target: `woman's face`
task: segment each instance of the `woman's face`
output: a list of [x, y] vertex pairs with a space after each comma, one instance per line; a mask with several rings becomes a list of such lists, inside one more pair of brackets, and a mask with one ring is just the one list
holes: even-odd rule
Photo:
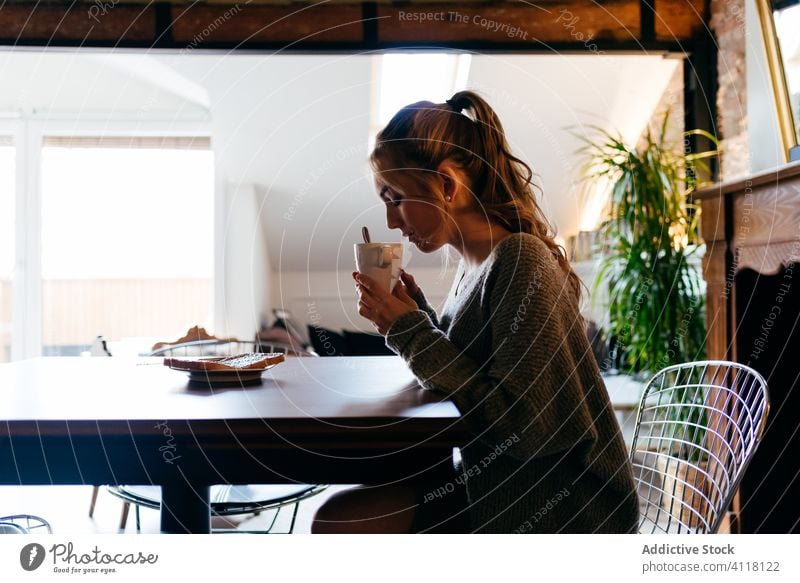
[[379, 191], [379, 196], [384, 203], [386, 210], [387, 226], [391, 229], [401, 229], [403, 236], [407, 237], [421, 251], [427, 253], [437, 250], [448, 243], [447, 232], [445, 225], [444, 213], [432, 200], [399, 191], [396, 187], [382, 185]]

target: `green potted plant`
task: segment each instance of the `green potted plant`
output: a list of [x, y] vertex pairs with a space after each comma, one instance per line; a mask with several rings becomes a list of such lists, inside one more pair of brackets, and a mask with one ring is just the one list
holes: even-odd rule
[[[584, 139], [589, 160], [585, 173], [587, 180], [607, 180], [611, 188], [608, 217], [599, 227], [600, 267], [593, 287], [608, 286], [609, 316], [608, 336], [613, 340], [615, 357], [621, 371], [647, 376], [669, 365], [700, 359], [704, 354], [704, 292], [701, 274], [692, 259], [700, 247], [698, 228], [699, 207], [691, 203], [687, 196], [697, 187], [696, 169], [709, 157], [716, 155], [716, 151], [696, 154], [686, 153], [675, 144], [666, 143], [669, 118], [669, 112], [663, 118], [658, 136], [647, 130], [638, 149], [628, 147], [621, 138], [598, 128], [599, 138]], [[700, 134], [715, 142], [712, 136], [699, 129], [685, 135]]]
[[[686, 153], [682, 144], [670, 143], [668, 139], [669, 115], [667, 111], [656, 134], [647, 129], [637, 149], [627, 146], [621, 137], [598, 128], [596, 139], [583, 138], [589, 161], [585, 169], [585, 177], [590, 180], [605, 180], [610, 187], [609, 212], [599, 229], [600, 253], [598, 274], [594, 283], [594, 292], [607, 285], [609, 319], [607, 332], [612, 348], [613, 359], [621, 371], [646, 379], [666, 366], [704, 359], [705, 317], [705, 292], [700, 270], [693, 258], [700, 253], [701, 242], [698, 230], [699, 208], [691, 202], [689, 195], [698, 185], [697, 171], [707, 171], [705, 160], [717, 155], [717, 150], [700, 153]], [[675, 419], [676, 432], [688, 422], [705, 428], [706, 420], [701, 408]], [[686, 448], [677, 455], [695, 465], [704, 463], [696, 448]], [[697, 393], [685, 390], [675, 393], [679, 403], [703, 398]], [[716, 149], [717, 143], [713, 136], [699, 129], [684, 134], [685, 138], [694, 135], [706, 137]], [[699, 445], [705, 438], [705, 431], [692, 431], [692, 442]]]

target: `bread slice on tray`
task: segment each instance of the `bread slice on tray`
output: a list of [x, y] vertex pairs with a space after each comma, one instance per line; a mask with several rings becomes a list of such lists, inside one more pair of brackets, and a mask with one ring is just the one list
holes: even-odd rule
[[226, 357], [164, 357], [164, 365], [177, 370], [206, 372], [215, 371], [225, 371], [229, 372], [257, 370], [263, 370], [271, 366], [284, 361], [285, 355], [281, 353], [247, 353]]

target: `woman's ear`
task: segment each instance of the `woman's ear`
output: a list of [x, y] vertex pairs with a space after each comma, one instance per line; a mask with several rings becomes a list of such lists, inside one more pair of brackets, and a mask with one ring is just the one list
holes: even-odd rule
[[443, 193], [446, 201], [451, 202], [456, 196], [458, 189], [458, 177], [456, 168], [452, 163], [444, 162], [439, 165], [437, 170], [442, 181], [443, 189]]
[[455, 194], [455, 182], [452, 177], [445, 174], [443, 176], [444, 196], [446, 201], [451, 202]]

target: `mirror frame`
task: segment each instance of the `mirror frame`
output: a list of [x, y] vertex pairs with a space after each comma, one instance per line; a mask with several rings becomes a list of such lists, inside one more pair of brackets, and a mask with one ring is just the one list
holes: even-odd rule
[[794, 5], [800, 4], [800, 0], [756, 0], [756, 5], [758, 10], [766, 55], [772, 86], [780, 135], [784, 154], [784, 162], [800, 160], [800, 145], [798, 145], [797, 130], [793, 115], [780, 44], [777, 34], [773, 15], [774, 11]]

